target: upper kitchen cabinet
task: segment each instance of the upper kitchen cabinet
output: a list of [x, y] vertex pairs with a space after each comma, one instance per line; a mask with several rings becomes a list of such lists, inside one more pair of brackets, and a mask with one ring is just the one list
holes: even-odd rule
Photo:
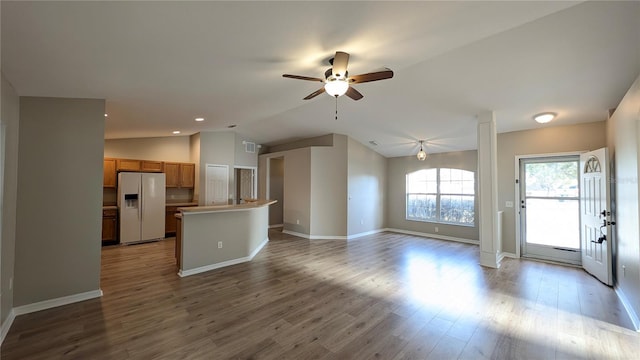
[[166, 162], [164, 168], [166, 176], [166, 188], [193, 188], [194, 184], [195, 164], [191, 163], [184, 163]]
[[116, 168], [116, 159], [105, 158], [103, 165], [103, 188], [115, 188], [116, 186], [117, 173]]
[[186, 188], [194, 188], [195, 166], [195, 164], [191, 163], [183, 163], [180, 167], [180, 173], [181, 187]]
[[117, 171], [141, 171], [142, 164], [142, 160], [121, 159], [117, 159]]
[[164, 162], [160, 161], [154, 161], [142, 160], [141, 163], [141, 171], [148, 172], [163, 172], [164, 168]]

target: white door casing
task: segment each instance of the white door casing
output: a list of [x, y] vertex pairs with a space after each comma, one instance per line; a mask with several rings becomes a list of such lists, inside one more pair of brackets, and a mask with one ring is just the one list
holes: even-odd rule
[[229, 178], [229, 169], [228, 165], [206, 164], [206, 176], [205, 199], [205, 205], [219, 205], [228, 204]]
[[612, 240], [610, 234], [611, 221], [608, 164], [608, 152], [606, 148], [580, 154], [580, 164], [581, 194], [580, 198], [581, 220], [582, 265], [585, 270], [607, 285], [613, 285], [612, 272]]

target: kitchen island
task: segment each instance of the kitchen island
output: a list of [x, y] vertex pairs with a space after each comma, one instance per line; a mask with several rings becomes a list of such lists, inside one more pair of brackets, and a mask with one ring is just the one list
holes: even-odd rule
[[227, 266], [249, 261], [257, 254], [268, 241], [268, 215], [269, 205], [276, 203], [276, 200], [259, 200], [255, 202], [235, 205], [202, 206], [179, 208], [181, 214], [177, 214], [176, 253], [176, 259], [178, 266], [178, 275], [183, 277]]

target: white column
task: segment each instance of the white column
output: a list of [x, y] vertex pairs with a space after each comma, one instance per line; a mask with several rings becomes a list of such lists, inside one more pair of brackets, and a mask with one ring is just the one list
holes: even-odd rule
[[495, 115], [492, 110], [478, 115], [478, 129], [477, 133], [478, 139], [478, 198], [479, 204], [478, 208], [480, 252], [480, 265], [493, 268], [499, 268], [500, 233], [498, 228], [497, 219], [498, 204], [497, 197], [497, 137], [495, 119]]

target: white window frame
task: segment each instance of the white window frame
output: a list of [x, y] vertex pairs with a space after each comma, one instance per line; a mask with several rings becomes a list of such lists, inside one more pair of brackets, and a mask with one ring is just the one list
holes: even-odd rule
[[[429, 168], [427, 169], [419, 169], [405, 174], [406, 181], [405, 186], [405, 219], [409, 221], [414, 221], [434, 223], [471, 227], [475, 227], [476, 207], [477, 201], [476, 176], [476, 172], [464, 169], [452, 168]], [[467, 223], [451, 221], [445, 221], [441, 219], [441, 196], [450, 196], [473, 197], [473, 223]], [[473, 188], [473, 194], [457, 193], [442, 193], [441, 186], [441, 170], [455, 170], [472, 173], [474, 181]], [[409, 209], [408, 207], [410, 195], [428, 195], [435, 196], [435, 218], [422, 219], [409, 216]], [[436, 193], [430, 192], [421, 193], [413, 192], [408, 192], [409, 188], [409, 177], [411, 175], [424, 170], [435, 170], [436, 180]]]

